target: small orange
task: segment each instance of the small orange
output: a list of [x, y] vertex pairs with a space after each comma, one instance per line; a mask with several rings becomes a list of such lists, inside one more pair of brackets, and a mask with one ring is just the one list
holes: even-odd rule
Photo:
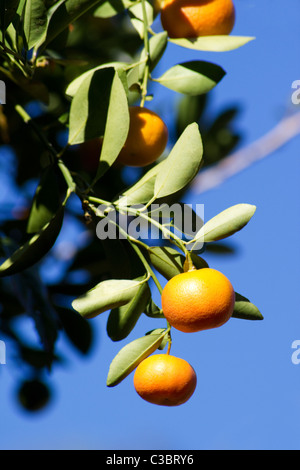
[[196, 373], [190, 364], [183, 359], [166, 354], [155, 354], [147, 358], [140, 363], [137, 368], [134, 375], [134, 387], [138, 394], [145, 400], [153, 404], [169, 406], [175, 406], [183, 404], [191, 397], [195, 390], [197, 381]]
[[168, 130], [162, 119], [154, 112], [143, 107], [133, 106], [129, 108], [130, 118], [130, 127], [126, 142], [118, 157], [117, 162], [127, 166], [143, 167], [152, 163], [158, 159], [165, 149], [168, 139]]
[[234, 26], [235, 20], [235, 8], [232, 0], [165, 0], [161, 12], [161, 20], [163, 28], [168, 32], [169, 37], [174, 38], [193, 38], [202, 36], [219, 35], [226, 35], [230, 34]]
[[232, 285], [226, 276], [222, 273], [214, 269], [207, 268], [196, 270], [192, 270], [185, 273], [181, 273], [170, 279], [164, 288], [162, 294], [162, 306], [163, 312], [170, 325], [179, 330], [185, 332], [195, 332], [221, 326], [229, 320], [233, 312], [235, 301], [235, 293]]

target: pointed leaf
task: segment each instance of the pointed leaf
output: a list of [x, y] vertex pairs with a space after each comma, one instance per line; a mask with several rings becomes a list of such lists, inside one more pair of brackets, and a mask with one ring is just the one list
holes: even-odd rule
[[160, 170], [162, 165], [165, 162], [161, 162], [153, 167], [139, 180], [130, 188], [125, 191], [119, 198], [120, 199], [116, 201], [118, 206], [121, 207], [133, 205], [138, 204], [144, 204], [151, 200], [154, 194], [154, 188], [155, 182], [157, 175]]
[[199, 231], [194, 240], [188, 243], [197, 242], [203, 242], [207, 243], [227, 238], [243, 228], [250, 221], [256, 210], [255, 206], [248, 204], [238, 204], [223, 211], [203, 225], [203, 226]]
[[233, 50], [238, 48], [242, 46], [255, 39], [254, 37], [248, 37], [228, 35], [223, 35], [221, 36], [210, 36], [188, 39], [184, 38], [176, 39], [169, 39], [170, 42], [174, 44], [185, 48], [203, 51], [220, 52], [224, 52]]
[[136, 3], [136, 0], [107, 0], [94, 11], [94, 16], [96, 17], [105, 18], [109, 18], [114, 16], [123, 11], [131, 6], [135, 3]]
[[72, 307], [84, 317], [88, 319], [93, 318], [106, 311], [126, 304], [132, 300], [138, 292], [141, 285], [144, 281], [139, 280], [115, 279], [109, 279], [101, 282], [85, 294], [79, 297], [72, 302]]
[[137, 339], [128, 344], [120, 350], [111, 363], [107, 379], [107, 386], [111, 387], [117, 385], [131, 373], [138, 365], [143, 360], [158, 349], [163, 340], [166, 333], [164, 329], [162, 333], [154, 335], [147, 335]]
[[90, 323], [77, 313], [69, 309], [60, 307], [57, 310], [64, 331], [67, 336], [74, 347], [83, 354], [87, 354], [90, 350], [92, 345], [93, 338], [93, 334]]
[[233, 318], [236, 318], [255, 321], [256, 320], [263, 320], [263, 316], [257, 307], [252, 303], [245, 297], [237, 293], [235, 293], [235, 302], [234, 311], [232, 315]]
[[146, 315], [151, 318], [165, 318], [163, 312], [162, 314], [162, 309], [159, 308], [155, 303], [152, 298], [151, 298], [144, 311], [145, 315]]
[[128, 66], [128, 64], [124, 62], [112, 62], [104, 64], [100, 66], [95, 67], [85, 72], [74, 79], [68, 86], [65, 92], [67, 96], [71, 97], [73, 98], [79, 90], [83, 83], [89, 78], [91, 79], [93, 75], [95, 72], [103, 69], [112, 68], [116, 71], [119, 71], [120, 77], [121, 79], [122, 75], [123, 70], [124, 72], [124, 67]]
[[44, 40], [46, 34], [48, 23], [47, 9], [45, 0], [27, 0], [24, 11], [24, 33], [28, 49], [29, 50], [33, 48], [36, 44]]
[[197, 174], [201, 166], [203, 151], [203, 147], [198, 125], [195, 122], [187, 127], [178, 140], [167, 158], [163, 163], [157, 176], [155, 183], [154, 193], [156, 198], [164, 197], [172, 194], [186, 187]]
[[62, 206], [51, 220], [39, 233], [35, 235], [21, 247], [8, 259], [0, 266], [0, 277], [16, 274], [32, 266], [42, 259], [50, 250], [54, 244], [60, 232], [63, 220], [64, 212], [64, 207]]
[[115, 72], [110, 94], [110, 99], [108, 107], [107, 117], [102, 148], [101, 152], [99, 165], [97, 173], [96, 180], [100, 178], [116, 160], [121, 150], [125, 143], [129, 129], [129, 114], [127, 96], [122, 83], [117, 72]]
[[131, 331], [132, 331], [140, 316], [143, 312], [151, 296], [151, 292], [147, 282], [140, 285], [139, 290], [129, 303], [125, 305], [112, 310], [108, 318], [107, 327], [107, 332], [109, 337], [114, 341], [119, 341], [127, 337]]
[[167, 88], [168, 88], [176, 92], [194, 96], [195, 95], [205, 94], [217, 85], [225, 75], [225, 71], [219, 66], [209, 62], [201, 61], [192, 61], [187, 63], [177, 64], [168, 70], [159, 78], [154, 80]]
[[[149, 67], [151, 73], [155, 68], [165, 51], [167, 46], [168, 40], [167, 32], [166, 31], [156, 34], [150, 38], [149, 43], [149, 52], [150, 62]], [[142, 64], [139, 69], [139, 76], [141, 81], [144, 75], [145, 63], [143, 67]], [[140, 61], [146, 60], [146, 53], [144, 48], [141, 54]]]
[[45, 48], [50, 42], [72, 23], [89, 10], [95, 6], [104, 3], [105, 0], [60, 0], [49, 10], [48, 17], [48, 23], [47, 34], [43, 41], [39, 43], [40, 48]]
[[[134, 27], [142, 39], [144, 38], [144, 25], [143, 12], [143, 8], [141, 3], [138, 3], [130, 7], [128, 11], [131, 19], [131, 22]], [[145, 6], [148, 26], [151, 26], [153, 22], [154, 17], [154, 13], [153, 6], [147, 1], [145, 1]]]

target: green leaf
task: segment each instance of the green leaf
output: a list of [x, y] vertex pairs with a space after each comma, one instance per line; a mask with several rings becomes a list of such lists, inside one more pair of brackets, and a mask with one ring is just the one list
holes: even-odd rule
[[162, 312], [162, 311], [155, 303], [152, 298], [151, 298], [144, 311], [144, 312], [148, 317], [153, 318], [165, 318], [163, 313]]
[[263, 320], [263, 316], [257, 307], [252, 303], [245, 297], [237, 293], [235, 293], [235, 302], [234, 311], [232, 315], [233, 318], [236, 318], [255, 321], [256, 320]]
[[35, 235], [27, 242], [13, 253], [0, 267], [0, 277], [16, 274], [32, 266], [42, 259], [47, 254], [54, 244], [60, 232], [63, 221], [64, 211], [64, 207], [62, 206], [51, 220], [39, 233]]
[[112, 84], [105, 128], [103, 143], [100, 158], [99, 166], [97, 171], [96, 180], [98, 179], [107, 171], [117, 158], [121, 150], [125, 143], [128, 134], [130, 118], [129, 117], [129, 113], [127, 97], [124, 87], [119, 77], [118, 72], [115, 72], [114, 78]]
[[113, 309], [110, 313], [107, 324], [107, 332], [109, 337], [114, 341], [119, 341], [127, 337], [132, 330], [136, 324], [140, 316], [143, 312], [151, 296], [151, 292], [148, 283], [144, 282], [145, 283], [141, 284], [136, 294], [129, 303], [123, 306]]
[[77, 77], [70, 83], [65, 91], [66, 95], [73, 98], [79, 90], [82, 85], [87, 79], [91, 79], [94, 73], [100, 70], [109, 68], [109, 69], [113, 68], [115, 71], [119, 71], [120, 79], [123, 76], [124, 68], [128, 66], [128, 64], [124, 62], [110, 62], [93, 68], [85, 72]]
[[220, 240], [228, 237], [245, 227], [256, 211], [256, 207], [249, 204], [238, 204], [223, 211], [203, 225], [194, 239], [188, 243], [198, 242], [200, 241], [206, 243]]
[[1, 0], [0, 9], [0, 28], [2, 32], [3, 33], [4, 33], [12, 21], [17, 11], [19, 3], [19, 0]]
[[72, 344], [77, 350], [83, 354], [87, 354], [90, 350], [92, 345], [93, 339], [93, 334], [90, 323], [77, 313], [72, 310], [62, 307], [56, 308], [64, 331], [68, 338]]
[[126, 304], [132, 300], [140, 289], [141, 284], [146, 281], [141, 280], [115, 279], [109, 279], [101, 282], [92, 289], [72, 302], [72, 307], [84, 317], [88, 319], [93, 318], [102, 313], [108, 310], [119, 307]]
[[136, 3], [136, 0], [107, 0], [94, 11], [94, 15], [95, 17], [106, 18], [112, 17], [122, 12], [126, 9], [130, 7], [135, 3]]
[[219, 66], [209, 62], [201, 61], [191, 61], [185, 63], [177, 64], [164, 73], [161, 77], [154, 80], [157, 82], [173, 91], [193, 96], [207, 93], [219, 83], [225, 75], [225, 71]]
[[144, 204], [151, 200], [154, 194], [154, 188], [155, 182], [157, 175], [160, 170], [162, 165], [165, 162], [161, 162], [153, 167], [139, 180], [131, 187], [124, 192], [119, 198], [119, 199], [115, 201], [119, 207], [129, 206], [137, 204]]
[[70, 110], [69, 133], [69, 145], [77, 144], [100, 137], [104, 135], [112, 85], [115, 74], [114, 68], [106, 68], [104, 69], [96, 70], [93, 74], [88, 76], [81, 85], [72, 101]]
[[30, 51], [41, 39], [45, 37], [46, 32], [47, 28], [47, 9], [45, 0], [27, 0], [24, 11], [24, 33], [26, 41], [27, 47]]
[[27, 233], [35, 233], [40, 231], [53, 217], [59, 208], [60, 202], [59, 194], [56, 176], [53, 167], [49, 165], [45, 170], [42, 175], [40, 183], [37, 188], [34, 198], [27, 226]]
[[169, 39], [170, 42], [174, 44], [185, 48], [197, 50], [201, 51], [220, 52], [224, 52], [233, 50], [238, 48], [242, 46], [255, 39], [254, 37], [250, 37], [226, 35], [220, 36], [208, 36], [190, 39], [185, 38], [175, 39]]
[[[142, 39], [144, 38], [144, 27], [143, 10], [142, 3], [138, 3], [130, 7], [128, 11], [131, 19], [131, 22], [134, 27]], [[151, 26], [153, 22], [154, 18], [154, 13], [153, 6], [147, 1], [145, 1], [145, 2], [147, 21], [148, 26]]]
[[178, 140], [161, 167], [155, 182], [154, 193], [155, 197], [158, 198], [164, 197], [172, 194], [184, 188], [189, 184], [199, 171], [202, 161], [203, 147], [198, 125], [194, 123], [187, 127]]
[[157, 350], [163, 340], [167, 330], [163, 330], [161, 334], [150, 334], [135, 340], [123, 347], [111, 362], [107, 379], [107, 386], [110, 387], [117, 385], [131, 373], [138, 365], [142, 361], [156, 350]]
[[[185, 256], [174, 248], [165, 246], [165, 247], [156, 246], [158, 247], [149, 247], [147, 253], [149, 260], [155, 269], [168, 280], [178, 274], [182, 273], [184, 269]], [[197, 255], [193, 253], [191, 253], [193, 263], [197, 269], [199, 269], [208, 267], [206, 261]]]
[[[164, 53], [166, 49], [168, 41], [168, 37], [167, 32], [163, 32], [156, 34], [150, 38], [149, 43], [149, 48], [150, 66], [149, 68], [151, 73], [152, 72], [160, 60]], [[140, 59], [141, 63], [144, 59], [145, 61], [144, 67], [141, 65], [139, 69], [139, 76], [142, 81], [142, 77], [143, 79], [146, 60], [146, 54], [145, 47], [142, 51]]]

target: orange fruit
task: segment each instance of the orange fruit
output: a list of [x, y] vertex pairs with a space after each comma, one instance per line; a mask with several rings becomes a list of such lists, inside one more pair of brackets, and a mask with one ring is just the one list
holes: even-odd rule
[[208, 268], [198, 269], [179, 274], [170, 279], [164, 288], [162, 294], [162, 309], [165, 316], [171, 326], [183, 332], [195, 332], [221, 326], [229, 320], [233, 312], [235, 301], [235, 293], [232, 285], [225, 275], [214, 269]]
[[153, 404], [169, 406], [175, 406], [183, 404], [191, 397], [195, 390], [197, 381], [196, 373], [190, 364], [183, 359], [166, 354], [155, 354], [147, 358], [140, 363], [137, 368], [134, 375], [134, 387], [138, 394], [145, 400]]
[[143, 167], [152, 163], [158, 159], [165, 149], [168, 139], [168, 130], [162, 119], [154, 112], [145, 108], [137, 106], [133, 106], [129, 108], [130, 118], [130, 123], [129, 132], [125, 144], [118, 157], [117, 162], [127, 166]]
[[163, 28], [168, 32], [169, 37], [174, 38], [190, 38], [202, 36], [219, 35], [227, 35], [231, 33], [235, 22], [235, 8], [232, 0], [165, 0], [161, 12], [161, 20]]

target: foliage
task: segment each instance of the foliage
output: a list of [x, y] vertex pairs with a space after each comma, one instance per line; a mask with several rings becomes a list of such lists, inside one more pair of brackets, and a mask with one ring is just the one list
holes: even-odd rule
[[[7, 103], [1, 107], [0, 122], [1, 151], [10, 155], [14, 171], [11, 177], [20, 202], [2, 201], [0, 288], [1, 313], [0, 318], [1, 335], [14, 344], [18, 360], [24, 365], [19, 396], [23, 405], [27, 401], [31, 410], [37, 409], [34, 399], [24, 398], [24, 390], [39, 389], [47, 373], [64, 360], [57, 352], [58, 339], [65, 336], [81, 354], [89, 354], [93, 344], [93, 322], [86, 320], [109, 310], [107, 333], [114, 342], [126, 339], [143, 313], [152, 318], [163, 318], [163, 314], [152, 298], [150, 278], [161, 293], [161, 288], [155, 273], [159, 272], [167, 279], [184, 270], [189, 262], [200, 268], [208, 265], [196, 249], [200, 240], [205, 242], [203, 253], [216, 241], [227, 238], [247, 224], [255, 212], [254, 206], [242, 204], [229, 208], [206, 223], [193, 240], [177, 236], [171, 221], [158, 227], [167, 239], [161, 238], [156, 246], [149, 246], [146, 242], [132, 238], [120, 227], [121, 238], [100, 240], [96, 235], [96, 223], [108, 217], [110, 210], [151, 221], [151, 214], [136, 209], [136, 204], [178, 201], [200, 169], [225, 157], [239, 142], [240, 136], [233, 133], [231, 125], [238, 110], [230, 109], [221, 112], [209, 126], [203, 117], [208, 105], [207, 94], [226, 76], [222, 66], [201, 60], [176, 63], [160, 76], [156, 75], [157, 65], [163, 60], [168, 44], [199, 51], [225, 52], [242, 46], [254, 38], [229, 36], [200, 38], [196, 40], [170, 39], [159, 27], [159, 16], [149, 0], [2, 0], [0, 7], [0, 76], [6, 85]], [[180, 98], [177, 115], [174, 120], [174, 138], [169, 152], [155, 164], [143, 170], [129, 173], [134, 182], [130, 186], [125, 171], [115, 163], [127, 137], [129, 122], [128, 107], [138, 101], [143, 105], [149, 104], [161, 87], [172, 89]], [[127, 344], [112, 361], [107, 384], [112, 387], [125, 378], [143, 358], [170, 342], [170, 330], [168, 326], [164, 329], [156, 329]], [[245, 297], [237, 294], [234, 316], [254, 320], [263, 318], [257, 308]], [[21, 334], [17, 323], [27, 318], [32, 321], [38, 334], [38, 346]], [[55, 267], [56, 277], [49, 276], [50, 267]]]

